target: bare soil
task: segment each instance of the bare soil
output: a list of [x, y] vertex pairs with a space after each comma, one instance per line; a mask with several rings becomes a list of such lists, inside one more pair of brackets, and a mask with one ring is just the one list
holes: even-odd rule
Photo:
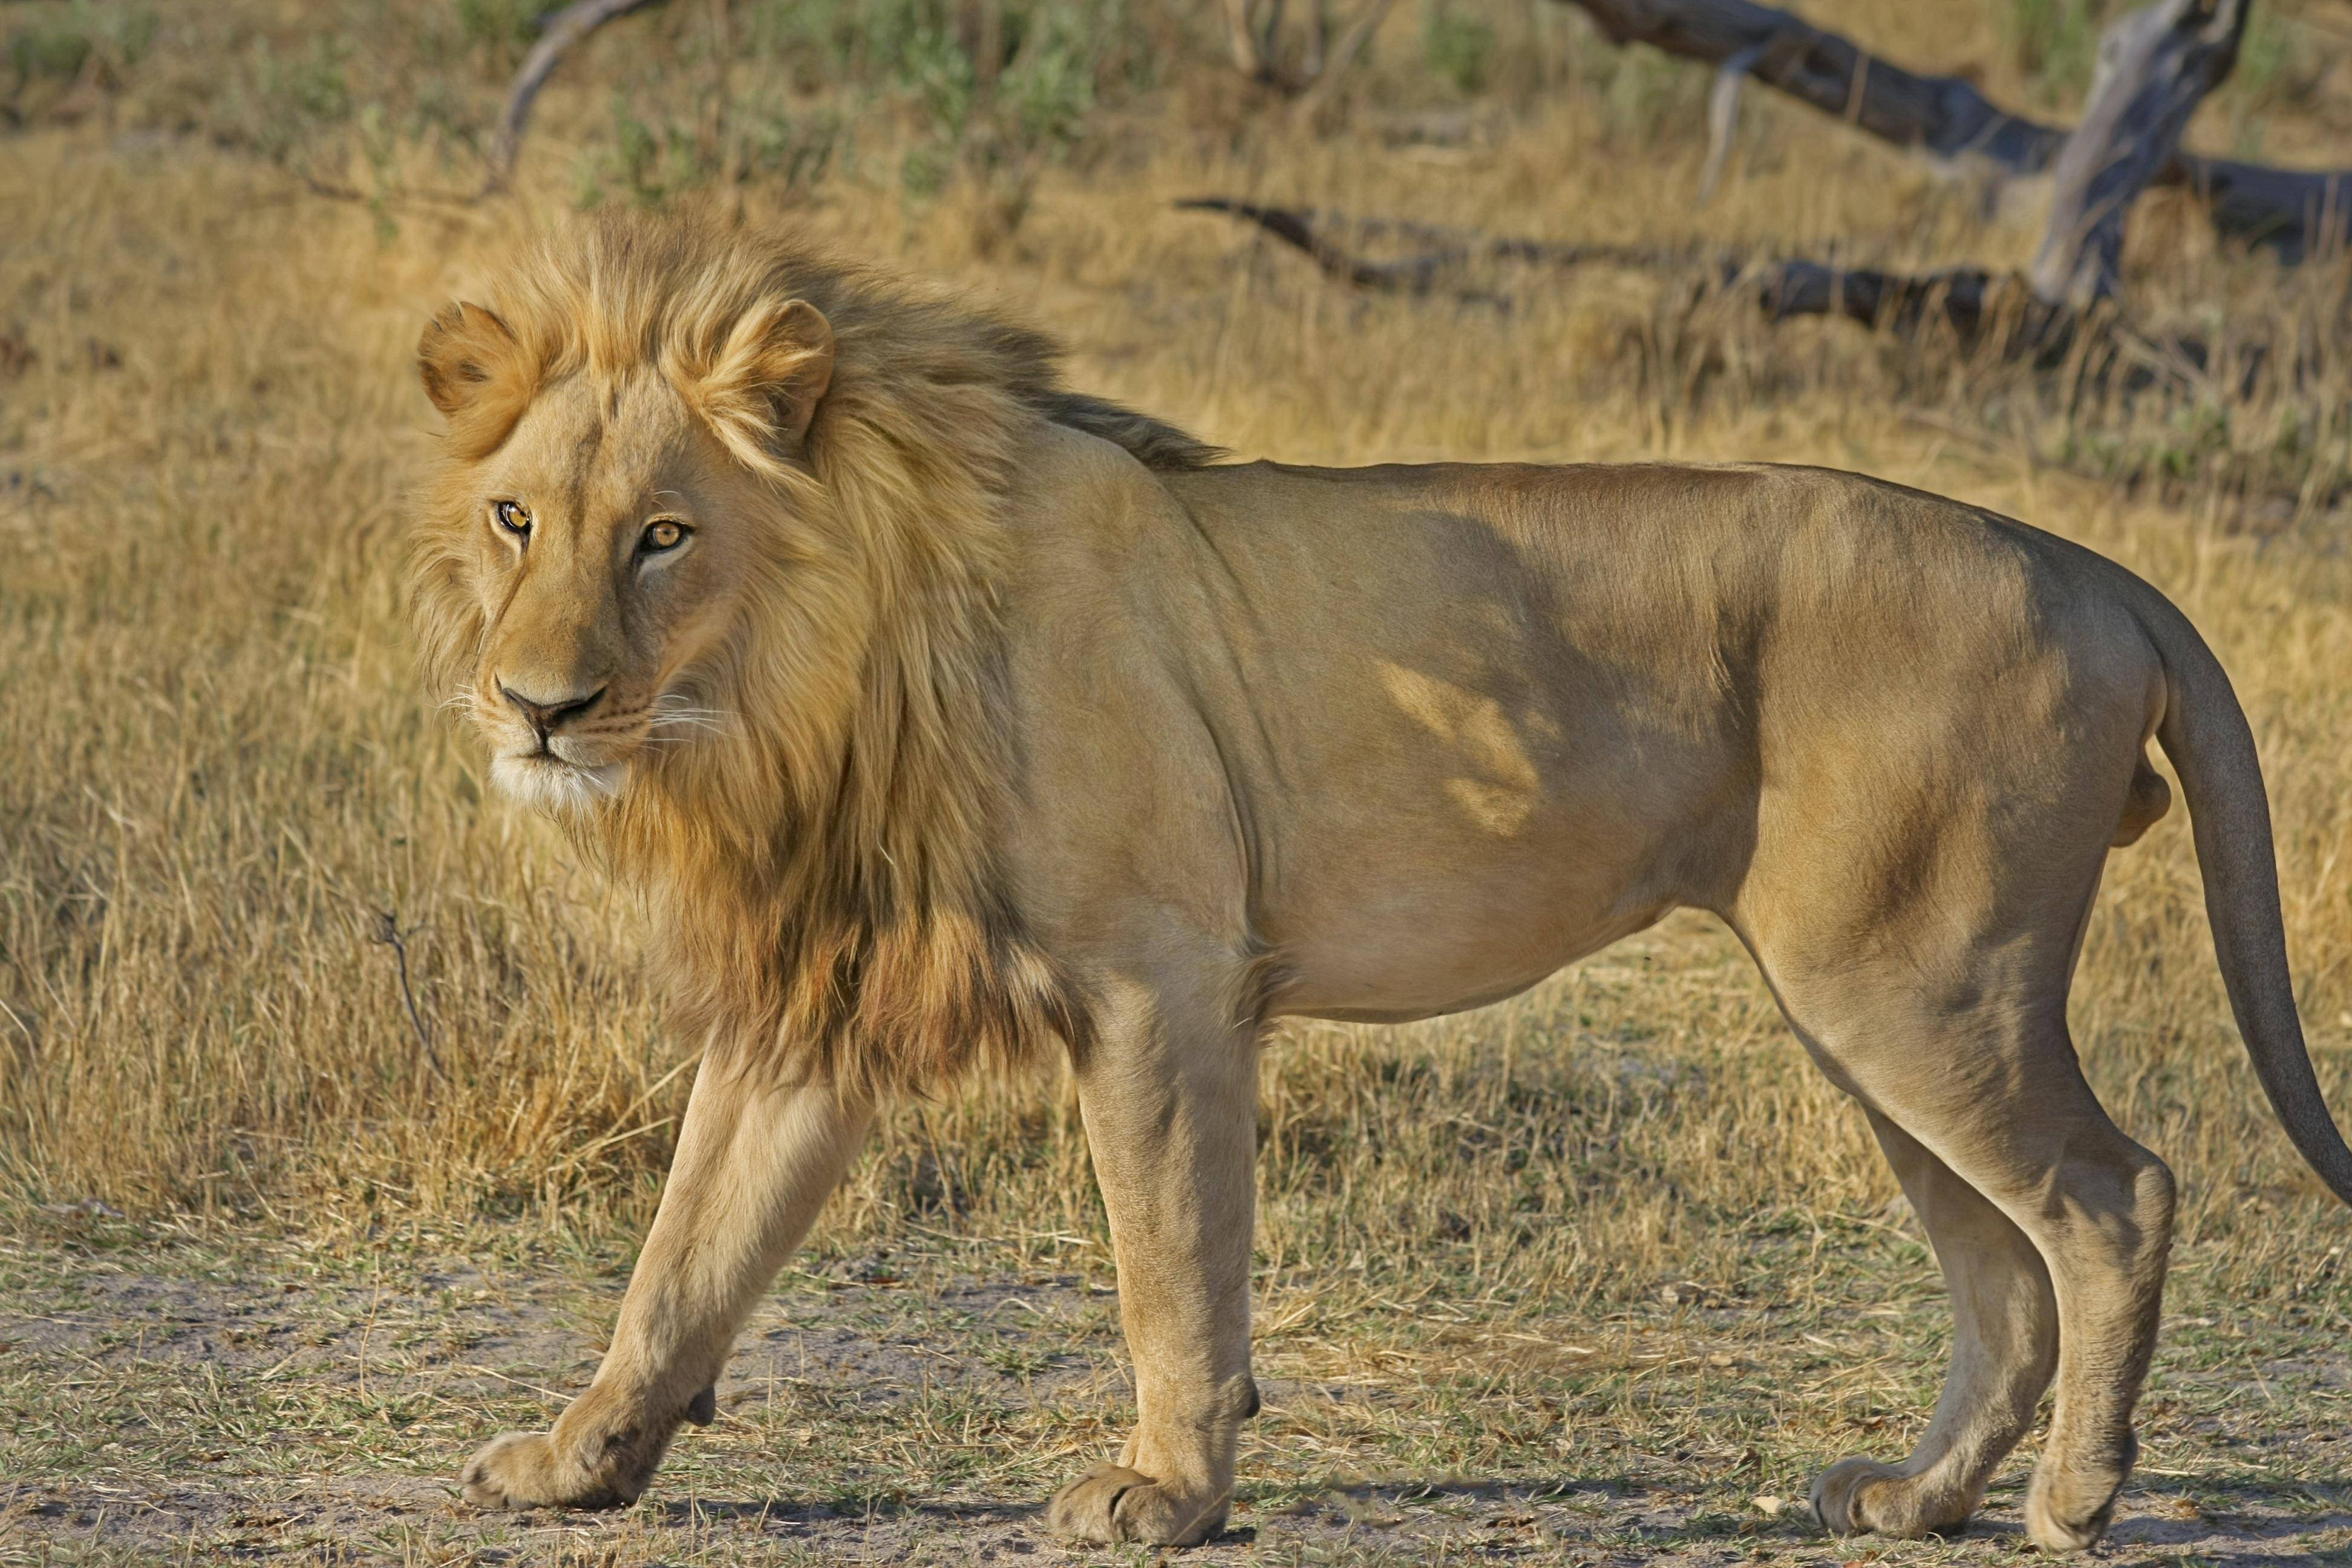
[[[1039, 1505], [1055, 1482], [1113, 1445], [1129, 1393], [1119, 1364], [1115, 1295], [1089, 1272], [975, 1277], [952, 1255], [835, 1259], [789, 1277], [755, 1320], [721, 1384], [719, 1422], [682, 1436], [657, 1486], [638, 1507], [604, 1515], [482, 1515], [458, 1502], [450, 1478], [473, 1444], [499, 1426], [542, 1423], [590, 1374], [622, 1284], [610, 1266], [310, 1254], [298, 1247], [91, 1245], [51, 1236], [0, 1253], [0, 1563], [173, 1562], [696, 1563], [1118, 1562], [1141, 1554], [1070, 1550], [1044, 1531]], [[1411, 1379], [1269, 1377], [1231, 1530], [1189, 1563], [1917, 1563], [2001, 1561], [2021, 1552], [2020, 1464], [1966, 1536], [1948, 1542], [1832, 1542], [1810, 1521], [1799, 1476], [1769, 1451], [1723, 1457], [1608, 1427], [1609, 1369], [1569, 1357], [1549, 1390], [1567, 1428], [1591, 1405], [1601, 1432], [1587, 1464], [1528, 1465], [1486, 1477], [1445, 1464], [1445, 1431], [1399, 1441], [1428, 1414]], [[2252, 1564], [2352, 1558], [2352, 1486], [2295, 1475], [2342, 1472], [2340, 1432], [2317, 1425], [2352, 1386], [2352, 1356], [2341, 1346], [2279, 1345], [2200, 1320], [2172, 1335], [2234, 1354], [2168, 1350], [2153, 1385], [2150, 1454], [2103, 1552], [2111, 1560]], [[1824, 1335], [1755, 1322], [1740, 1304], [1660, 1306], [1690, 1350], [1755, 1338], [1736, 1399], [1770, 1403]], [[1337, 1419], [1365, 1434], [1341, 1463], [1313, 1435]], [[1657, 1374], [1748, 1358], [1645, 1352]], [[1900, 1452], [1904, 1424], [1878, 1417], [1862, 1447]]]

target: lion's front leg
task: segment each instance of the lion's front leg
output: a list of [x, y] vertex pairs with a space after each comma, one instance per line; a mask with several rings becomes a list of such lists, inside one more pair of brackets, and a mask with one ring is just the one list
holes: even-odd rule
[[493, 1440], [470, 1459], [460, 1477], [467, 1500], [483, 1508], [604, 1507], [626, 1504], [641, 1494], [681, 1422], [707, 1423], [714, 1416], [713, 1386], [741, 1322], [838, 1184], [871, 1117], [825, 1086], [777, 1087], [739, 1065], [719, 1065], [715, 1056], [698, 1074], [660, 1208], [629, 1285], [613, 1342], [593, 1384], [544, 1434], [507, 1434]]
[[1115, 1247], [1122, 1323], [1135, 1366], [1139, 1423], [1116, 1464], [1101, 1465], [1073, 1480], [1053, 1499], [1048, 1521], [1059, 1532], [1097, 1543], [1193, 1544], [1218, 1533], [1230, 1506], [1239, 1425], [1258, 1408], [1250, 1372], [1249, 1277], [1254, 1209], [1256, 1032], [1230, 1021], [1230, 1005], [1210, 994], [1188, 998], [1156, 990], [1105, 1010], [1105, 1027], [1078, 1076], [1083, 1117]]

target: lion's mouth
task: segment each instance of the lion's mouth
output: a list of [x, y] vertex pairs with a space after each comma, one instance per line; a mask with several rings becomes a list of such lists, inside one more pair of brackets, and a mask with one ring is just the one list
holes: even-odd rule
[[682, 693], [666, 692], [639, 711], [602, 714], [597, 722], [579, 730], [544, 733], [512, 723], [510, 715], [477, 703], [476, 711], [491, 746], [493, 785], [522, 804], [549, 812], [576, 812], [617, 795], [627, 784], [633, 767], [650, 752], [676, 750], [730, 731], [723, 712], [699, 704]]
[[570, 759], [544, 746], [535, 751], [500, 753], [492, 763], [492, 784], [521, 803], [548, 812], [577, 811], [618, 794], [626, 778], [627, 763], [620, 762], [585, 762]]

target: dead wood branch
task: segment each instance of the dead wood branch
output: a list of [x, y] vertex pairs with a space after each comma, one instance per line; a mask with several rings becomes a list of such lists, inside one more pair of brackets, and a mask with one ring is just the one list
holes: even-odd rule
[[1272, 39], [1273, 23], [1278, 20], [1278, 13], [1268, 20], [1262, 36], [1253, 0], [1225, 0], [1223, 6], [1228, 44], [1236, 70], [1252, 80], [1267, 80], [1269, 68], [1267, 54]]
[[1704, 206], [1712, 199], [1730, 149], [1730, 142], [1736, 127], [1740, 92], [1748, 74], [1763, 57], [1763, 47], [1758, 46], [1744, 49], [1727, 59], [1718, 69], [1709, 98], [1709, 143], [1696, 205]]
[[1836, 315], [1901, 336], [1913, 336], [1939, 321], [1964, 348], [1996, 341], [2002, 357], [2050, 359], [2068, 349], [2083, 319], [2074, 308], [2034, 300], [2023, 280], [2013, 274], [1962, 266], [1925, 274], [1906, 274], [1801, 259], [1770, 262], [1745, 275], [1758, 290], [1759, 303], [1773, 319], [1813, 315]]
[[[1653, 269], [1690, 264], [1706, 259], [1707, 253], [1689, 248], [1603, 245], [1560, 245], [1395, 220], [1355, 220], [1309, 208], [1274, 207], [1233, 198], [1212, 196], [1177, 201], [1178, 210], [1221, 212], [1255, 226], [1308, 256], [1327, 275], [1357, 287], [1417, 295], [1433, 292], [1472, 263], [1506, 261], [1558, 267], [1594, 264]], [[1360, 241], [1395, 237], [1424, 247], [1411, 256], [1379, 262], [1357, 257], [1329, 236], [1342, 228]]]
[[[1308, 257], [1328, 276], [1360, 288], [1426, 295], [1460, 279], [1463, 268], [1477, 261], [1506, 261], [1556, 268], [1600, 265], [1650, 271], [1698, 269], [1717, 288], [1748, 288], [1770, 319], [1832, 314], [1906, 337], [1940, 323], [1966, 348], [1992, 342], [2002, 357], [2044, 360], [2063, 355], [2087, 316], [2071, 306], [2043, 304], [2017, 275], [1963, 267], [1915, 276], [1808, 259], [1758, 260], [1733, 252], [1696, 247], [1558, 244], [1381, 220], [1353, 221], [1311, 209], [1274, 207], [1229, 198], [1209, 197], [1179, 202], [1181, 209], [1220, 212], [1252, 224]], [[1377, 261], [1361, 258], [1332, 237], [1341, 230], [1367, 240], [1391, 235], [1425, 247], [1402, 258]], [[1460, 297], [1483, 300], [1489, 297], [1456, 285], [1451, 290]]]
[[[1916, 73], [1785, 11], [1746, 0], [1557, 0], [1584, 11], [1613, 43], [1646, 43], [1666, 53], [1719, 67], [1750, 50], [1758, 51], [1747, 76], [1890, 142], [1944, 160], [1978, 160], [2010, 175], [2036, 175], [2052, 170], [2069, 137], [2066, 130], [2003, 110], [1964, 78]], [[2271, 248], [2287, 262], [2345, 244], [2352, 221], [2352, 169], [2326, 171], [2284, 169], [2176, 152], [2150, 177], [2155, 184], [2188, 186], [2204, 199], [2218, 232]]]
[[661, 0], [577, 0], [547, 20], [539, 39], [528, 53], [512, 81], [488, 153], [489, 169], [483, 194], [488, 195], [505, 188], [513, 175], [523, 134], [538, 93], [571, 48], [604, 24]]
[[[1960, 352], [2049, 371], [2084, 356], [2083, 384], [2128, 392], [2220, 385], [2249, 396], [2267, 374], [2300, 389], [2328, 374], [2329, 355], [2316, 343], [2257, 339], [2232, 342], [2184, 334], [2148, 334], [2136, 330], [2104, 299], [2085, 307], [2038, 300], [2022, 274], [1967, 267], [1909, 274], [1806, 258], [1760, 258], [1704, 247], [1560, 244], [1396, 220], [1356, 218], [1310, 208], [1279, 208], [1223, 196], [1179, 201], [1179, 209], [1223, 213], [1254, 226], [1308, 257], [1326, 276], [1352, 286], [1382, 292], [1450, 297], [1469, 303], [1508, 306], [1507, 298], [1475, 288], [1465, 269], [1478, 262], [1510, 262], [1559, 269], [1601, 265], [1652, 273], [1695, 273], [1703, 289], [1749, 292], [1768, 320], [1834, 315], [1904, 340], [1944, 331]], [[1423, 247], [1403, 258], [1376, 261], [1359, 257], [1336, 237], [1343, 234], [1358, 245], [1395, 239]]]
[[2029, 273], [2036, 297], [2047, 303], [2066, 301], [2080, 305], [2112, 295], [2116, 288], [2126, 213], [2155, 174], [2176, 157], [2179, 138], [2196, 110], [2234, 67], [2250, 11], [2248, 0], [2159, 0], [2118, 18], [2102, 36], [2095, 77], [2082, 122], [2066, 142], [2055, 164], [2053, 205], [2045, 236]]
[[1979, 158], [2011, 174], [2038, 174], [2054, 163], [2064, 132], [1998, 108], [1963, 78], [1921, 75], [1865, 51], [1838, 34], [1815, 27], [1791, 14], [1747, 0], [1559, 0], [1583, 10], [1613, 44], [1645, 43], [1669, 54], [1717, 66], [1743, 55], [1755, 59], [1747, 74], [1809, 106], [1848, 121], [1884, 140], [1945, 159]]

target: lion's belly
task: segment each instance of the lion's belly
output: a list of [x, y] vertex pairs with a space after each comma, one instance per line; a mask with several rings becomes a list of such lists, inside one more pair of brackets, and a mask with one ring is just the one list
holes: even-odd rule
[[1277, 992], [1270, 1011], [1274, 1014], [1364, 1023], [1400, 1024], [1474, 1009], [1507, 999], [1536, 984], [1562, 967], [1650, 925], [1667, 912], [1662, 908], [1626, 920], [1604, 932], [1562, 945], [1538, 961], [1507, 972], [1489, 953], [1449, 952], [1427, 945], [1401, 963], [1381, 965], [1368, 961], [1390, 955], [1367, 950], [1335, 962], [1313, 961]]
[[1327, 880], [1290, 900], [1267, 921], [1265, 932], [1277, 953], [1284, 980], [1271, 999], [1274, 1013], [1367, 1022], [1402, 1022], [1481, 1006], [1525, 990], [1563, 966], [1653, 923], [1678, 901], [1654, 876], [1639, 846], [1619, 846], [1616, 855], [1572, 856], [1566, 845], [1536, 843], [1520, 855], [1423, 856], [1421, 875], [1384, 877], [1377, 886], [1361, 885], [1356, 867], [1334, 867]]

